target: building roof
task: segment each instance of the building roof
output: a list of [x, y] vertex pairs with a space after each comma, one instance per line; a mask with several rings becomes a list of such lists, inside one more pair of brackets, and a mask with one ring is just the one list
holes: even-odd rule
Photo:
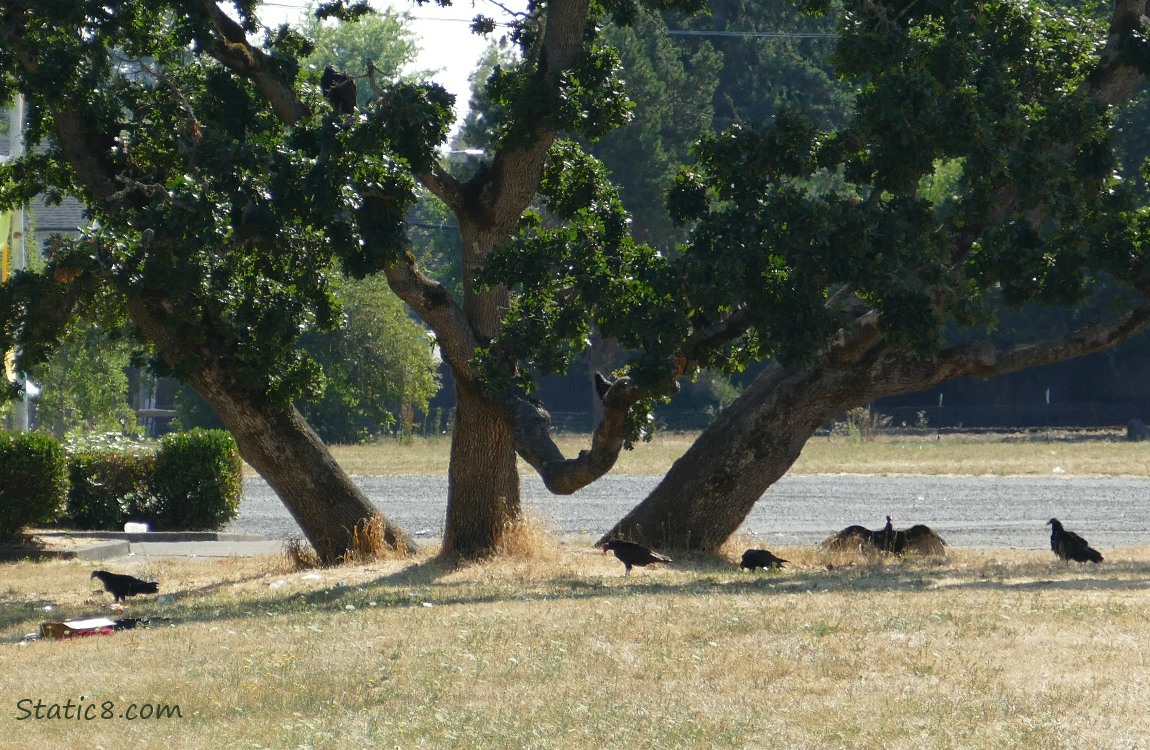
[[[39, 245], [51, 234], [70, 234], [79, 232], [91, 222], [86, 218], [83, 203], [71, 196], [67, 196], [57, 205], [48, 205], [42, 197], [38, 197], [27, 208], [27, 232], [35, 234]], [[9, 154], [9, 139], [0, 137], [0, 161], [6, 161]]]

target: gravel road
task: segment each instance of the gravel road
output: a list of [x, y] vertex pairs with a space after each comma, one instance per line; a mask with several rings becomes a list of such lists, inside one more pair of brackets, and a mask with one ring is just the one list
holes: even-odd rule
[[[887, 514], [894, 516], [896, 528], [924, 522], [939, 532], [951, 546], [973, 548], [1049, 549], [1049, 529], [1044, 524], [1052, 515], [1061, 518], [1068, 529], [1079, 531], [1097, 548], [1104, 549], [1150, 544], [1150, 479], [1054, 477], [975, 477], [822, 475], [784, 477], [762, 496], [742, 529], [767, 545], [815, 545], [836, 531], [852, 523], [880, 529]], [[587, 534], [591, 541], [607, 530], [658, 483], [658, 476], [609, 476], [568, 497], [552, 496], [535, 476], [523, 479], [523, 502], [562, 535]], [[442, 535], [447, 487], [446, 477], [359, 477], [355, 479], [369, 497], [389, 518], [420, 539]], [[298, 525], [262, 479], [247, 479], [238, 516], [226, 530], [261, 534], [270, 539], [302, 537]]]

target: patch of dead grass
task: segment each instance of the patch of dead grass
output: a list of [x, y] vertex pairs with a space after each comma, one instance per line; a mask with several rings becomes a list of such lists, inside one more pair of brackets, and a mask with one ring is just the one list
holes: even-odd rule
[[[890, 432], [865, 440], [835, 434], [811, 437], [790, 474], [835, 474], [839, 473], [949, 475], [1050, 475], [1054, 473], [1082, 476], [1150, 476], [1150, 456], [1142, 444], [1126, 441], [1120, 430], [1068, 431], [1050, 430], [1013, 433], [982, 433]], [[397, 476], [402, 475], [446, 475], [450, 445], [448, 437], [415, 438], [403, 441], [387, 439], [368, 445], [330, 447], [335, 458], [351, 475]], [[690, 446], [698, 433], [659, 433], [649, 442], [638, 442], [632, 450], [623, 451], [611, 473], [619, 475], [662, 475]], [[590, 435], [567, 433], [554, 436], [564, 455], [573, 456], [590, 445]], [[534, 470], [520, 461], [520, 474], [531, 475]], [[250, 467], [244, 467], [247, 476], [255, 476]]]

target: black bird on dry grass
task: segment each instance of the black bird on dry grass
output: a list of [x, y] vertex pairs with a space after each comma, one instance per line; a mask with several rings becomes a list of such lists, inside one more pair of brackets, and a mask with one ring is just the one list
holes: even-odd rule
[[650, 564], [661, 563], [672, 563], [673, 561], [670, 557], [654, 552], [639, 544], [618, 539], [608, 541], [601, 546], [605, 555], [610, 550], [626, 567], [625, 576], [630, 574], [633, 566], [643, 567]]
[[901, 556], [908, 551], [926, 555], [943, 555], [946, 542], [927, 525], [919, 524], [904, 530], [894, 530], [892, 517], [887, 515], [885, 526], [876, 532], [854, 524], [844, 529], [824, 542], [824, 546], [834, 549], [861, 548], [871, 548]]
[[752, 571], [758, 568], [768, 569], [773, 568], [780, 568], [789, 561], [778, 557], [769, 551], [764, 549], [747, 549], [742, 556], [740, 567]]
[[129, 597], [141, 594], [158, 593], [158, 583], [145, 581], [128, 575], [112, 573], [104, 570], [97, 570], [92, 572], [90, 577], [100, 579], [105, 590], [114, 596], [114, 602], [119, 602]]
[[1046, 525], [1052, 526], [1051, 537], [1051, 548], [1058, 557], [1065, 561], [1088, 562], [1103, 563], [1103, 556], [1091, 547], [1083, 537], [1073, 532], [1065, 530], [1061, 522], [1056, 518], [1051, 518]]

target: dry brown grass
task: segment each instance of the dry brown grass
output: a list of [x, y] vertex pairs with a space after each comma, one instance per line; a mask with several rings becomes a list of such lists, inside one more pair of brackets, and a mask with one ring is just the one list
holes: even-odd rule
[[[624, 578], [621, 564], [591, 547], [535, 540], [553, 552], [450, 569], [430, 556], [296, 572], [285, 558], [202, 561], [158, 559], [116, 566], [121, 572], [158, 577], [167, 600], [137, 599], [129, 614], [171, 617], [170, 625], [70, 641], [0, 646], [4, 716], [0, 747], [358, 748], [363, 747], [494, 748], [1104, 748], [1141, 747], [1150, 733], [1150, 684], [1145, 643], [1150, 642], [1150, 549], [1110, 550], [1103, 566], [1067, 566], [1048, 553], [954, 551], [947, 559], [832, 559], [813, 547], [776, 549], [794, 565], [781, 571], [741, 573], [728, 558], [690, 557]], [[92, 564], [68, 562], [6, 564], [0, 591], [0, 632], [9, 636], [33, 630], [41, 620], [99, 613], [108, 599], [87, 580]], [[183, 718], [158, 720], [18, 721], [18, 701], [27, 698], [53, 703], [83, 697], [90, 702], [179, 704]]]
[[[832, 473], [950, 475], [1049, 475], [1057, 473], [1084, 476], [1150, 476], [1150, 453], [1143, 444], [1127, 442], [1119, 430], [1072, 433], [1056, 431], [1003, 434], [881, 434], [866, 440], [839, 435], [813, 437], [789, 473], [802, 475]], [[401, 442], [389, 439], [363, 446], [332, 446], [337, 461], [353, 475], [397, 476], [402, 475], [445, 475], [448, 467], [449, 438], [437, 437]], [[663, 474], [687, 449], [697, 435], [693, 433], [660, 433], [650, 442], [636, 444], [633, 450], [623, 451], [612, 473], [627, 475]], [[571, 456], [590, 446], [589, 435], [563, 434], [555, 437], [565, 455]], [[530, 467], [520, 461], [520, 474], [532, 474]]]

